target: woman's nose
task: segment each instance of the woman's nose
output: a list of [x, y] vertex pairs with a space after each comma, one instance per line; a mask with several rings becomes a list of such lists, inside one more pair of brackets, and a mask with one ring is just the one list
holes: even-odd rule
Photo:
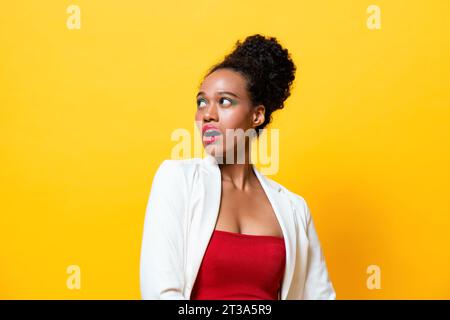
[[216, 105], [213, 103], [209, 105], [204, 114], [203, 119], [206, 121], [211, 121], [213, 120], [218, 121], [218, 114]]

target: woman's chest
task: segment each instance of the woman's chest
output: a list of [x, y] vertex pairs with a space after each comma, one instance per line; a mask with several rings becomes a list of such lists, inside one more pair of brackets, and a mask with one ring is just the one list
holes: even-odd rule
[[220, 206], [216, 224], [216, 229], [245, 234], [262, 235], [266, 235], [282, 237], [283, 235], [280, 225], [271, 204], [263, 190], [255, 189], [249, 192], [237, 191], [224, 186], [221, 195]]

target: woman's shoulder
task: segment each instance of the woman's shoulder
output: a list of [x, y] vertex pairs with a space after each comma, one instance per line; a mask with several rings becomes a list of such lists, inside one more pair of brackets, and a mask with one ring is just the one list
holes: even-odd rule
[[200, 158], [177, 159], [171, 159], [167, 158], [169, 159], [164, 159], [160, 164], [157, 170], [160, 171], [166, 171], [167, 173], [171, 172], [172, 173], [176, 173], [185, 172], [195, 168], [200, 164], [202, 164], [202, 159]]
[[172, 199], [177, 198], [177, 203], [182, 203], [188, 196], [191, 184], [192, 177], [195, 175], [195, 165], [200, 160], [193, 158], [189, 159], [165, 159], [161, 161], [156, 170], [153, 177], [152, 182], [151, 192], [157, 194], [161, 197], [164, 197]]
[[304, 198], [300, 194], [296, 193], [290, 189], [278, 182], [273, 179], [266, 177], [266, 178], [272, 186], [272, 188], [273, 186], [276, 190], [277, 188], [285, 193], [290, 199], [294, 201], [302, 204], [306, 202]]
[[291, 203], [297, 214], [299, 214], [301, 219], [306, 222], [309, 220], [310, 214], [309, 208], [307, 203], [304, 197], [301, 195], [295, 192], [278, 182], [270, 178], [266, 178], [272, 186], [279, 189], [281, 191], [286, 195], [288, 199]]
[[202, 158], [190, 158], [186, 159], [164, 159], [159, 165], [154, 176], [167, 181], [167, 182], [178, 183], [182, 180], [187, 180], [191, 179], [194, 175], [195, 171], [197, 170], [198, 166], [202, 164]]
[[167, 158], [169, 159], [164, 159], [161, 163], [161, 165], [180, 166], [185, 166], [183, 167], [201, 164], [204, 162], [204, 159], [200, 158], [195, 158], [177, 159], [173, 159]]

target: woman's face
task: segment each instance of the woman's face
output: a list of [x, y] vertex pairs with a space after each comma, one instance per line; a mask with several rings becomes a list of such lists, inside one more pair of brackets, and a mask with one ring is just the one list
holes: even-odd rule
[[[214, 156], [222, 156], [225, 163], [227, 151], [233, 149], [236, 155], [236, 148], [238, 143], [242, 145], [244, 137], [249, 142], [249, 133], [248, 129], [254, 129], [264, 121], [264, 105], [254, 106], [253, 107], [248, 93], [246, 80], [240, 73], [230, 69], [218, 69], [206, 77], [201, 84], [197, 97], [197, 108], [195, 119], [198, 128], [202, 136], [202, 141], [206, 152]], [[247, 135], [237, 134], [235, 129], [241, 129], [243, 133], [247, 132]]]

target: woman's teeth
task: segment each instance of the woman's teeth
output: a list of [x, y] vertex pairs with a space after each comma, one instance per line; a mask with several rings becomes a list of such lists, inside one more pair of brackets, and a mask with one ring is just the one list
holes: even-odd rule
[[207, 131], [204, 133], [205, 134], [203, 135], [208, 137], [220, 135], [220, 132], [213, 130], [209, 131]]

